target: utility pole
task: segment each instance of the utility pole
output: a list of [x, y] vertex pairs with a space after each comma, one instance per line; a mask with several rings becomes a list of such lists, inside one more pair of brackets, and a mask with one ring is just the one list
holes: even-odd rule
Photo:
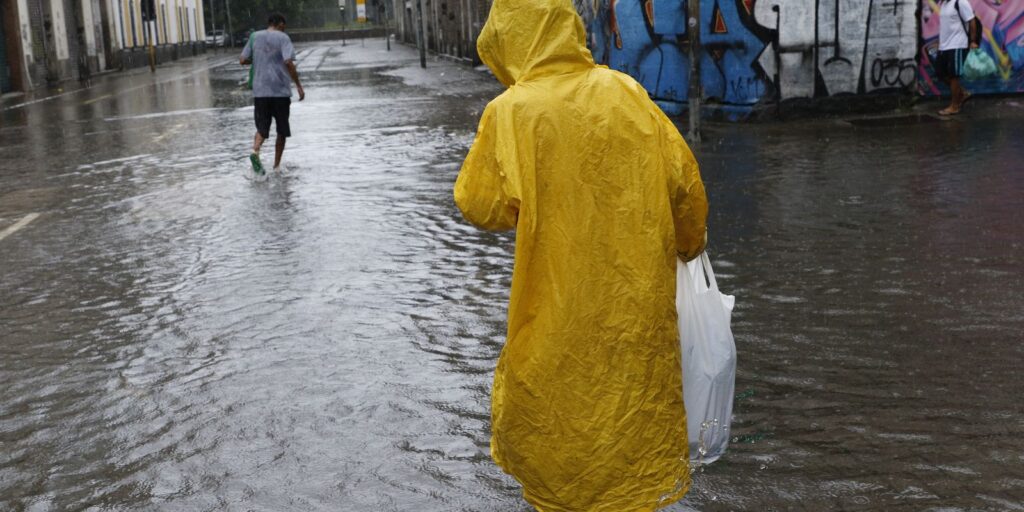
[[700, 68], [701, 50], [700, 35], [701, 29], [700, 0], [688, 0], [688, 29], [690, 67], [689, 84], [689, 132], [688, 137], [691, 143], [700, 141], [701, 105], [702, 89]]
[[425, 38], [427, 32], [426, 27], [427, 23], [423, 7], [424, 0], [417, 0], [417, 12], [420, 19], [417, 27], [418, 37], [418, 42], [420, 57], [421, 68], [426, 68], [426, 46], [427, 44]]

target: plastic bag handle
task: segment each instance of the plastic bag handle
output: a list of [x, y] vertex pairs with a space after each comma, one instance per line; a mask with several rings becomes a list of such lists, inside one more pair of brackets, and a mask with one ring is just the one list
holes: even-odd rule
[[716, 279], [708, 256], [706, 250], [699, 256], [703, 270], [704, 270], [706, 282], [709, 283], [709, 290], [716, 292], [719, 291]]

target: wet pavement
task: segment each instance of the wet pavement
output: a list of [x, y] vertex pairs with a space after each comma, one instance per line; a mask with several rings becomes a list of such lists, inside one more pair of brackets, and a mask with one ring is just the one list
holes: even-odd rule
[[[259, 184], [245, 178], [252, 110], [234, 55], [212, 54], [147, 71], [101, 77], [88, 90], [69, 90], [54, 98], [5, 98], [0, 114], [0, 510], [406, 510], [528, 511], [515, 484], [488, 457], [490, 379], [503, 339], [513, 237], [479, 232], [463, 223], [449, 192], [482, 108], [499, 88], [485, 73], [439, 61], [421, 72], [412, 49], [370, 41], [299, 46], [307, 101], [293, 104], [286, 172]], [[696, 148], [711, 199], [711, 252], [723, 289], [738, 296], [734, 325], [739, 355], [733, 446], [724, 458], [696, 475], [692, 494], [669, 510], [1024, 510], [1024, 380], [1019, 377], [1024, 348], [1024, 226], [1024, 153], [1021, 105], [1008, 99], [972, 105], [966, 116], [947, 122], [830, 121], [709, 127], [705, 143]]]

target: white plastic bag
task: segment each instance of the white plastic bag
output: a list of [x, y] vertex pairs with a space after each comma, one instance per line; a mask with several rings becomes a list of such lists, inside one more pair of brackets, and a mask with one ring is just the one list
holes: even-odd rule
[[689, 263], [677, 262], [677, 291], [676, 300], [682, 357], [684, 392], [691, 460], [699, 464], [710, 464], [724, 454], [729, 442], [736, 369], [736, 348], [730, 325], [735, 298], [720, 292], [707, 254], [703, 253]]

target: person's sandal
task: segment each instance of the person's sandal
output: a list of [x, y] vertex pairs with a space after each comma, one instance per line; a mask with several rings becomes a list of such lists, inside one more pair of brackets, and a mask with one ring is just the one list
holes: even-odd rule
[[937, 113], [941, 116], [951, 116], [956, 115], [960, 113], [960, 110], [955, 110], [951, 108], [947, 107], [947, 108], [941, 110]]
[[254, 174], [257, 176], [262, 176], [265, 172], [264, 168], [261, 162], [259, 155], [253, 152], [250, 156], [250, 160]]

